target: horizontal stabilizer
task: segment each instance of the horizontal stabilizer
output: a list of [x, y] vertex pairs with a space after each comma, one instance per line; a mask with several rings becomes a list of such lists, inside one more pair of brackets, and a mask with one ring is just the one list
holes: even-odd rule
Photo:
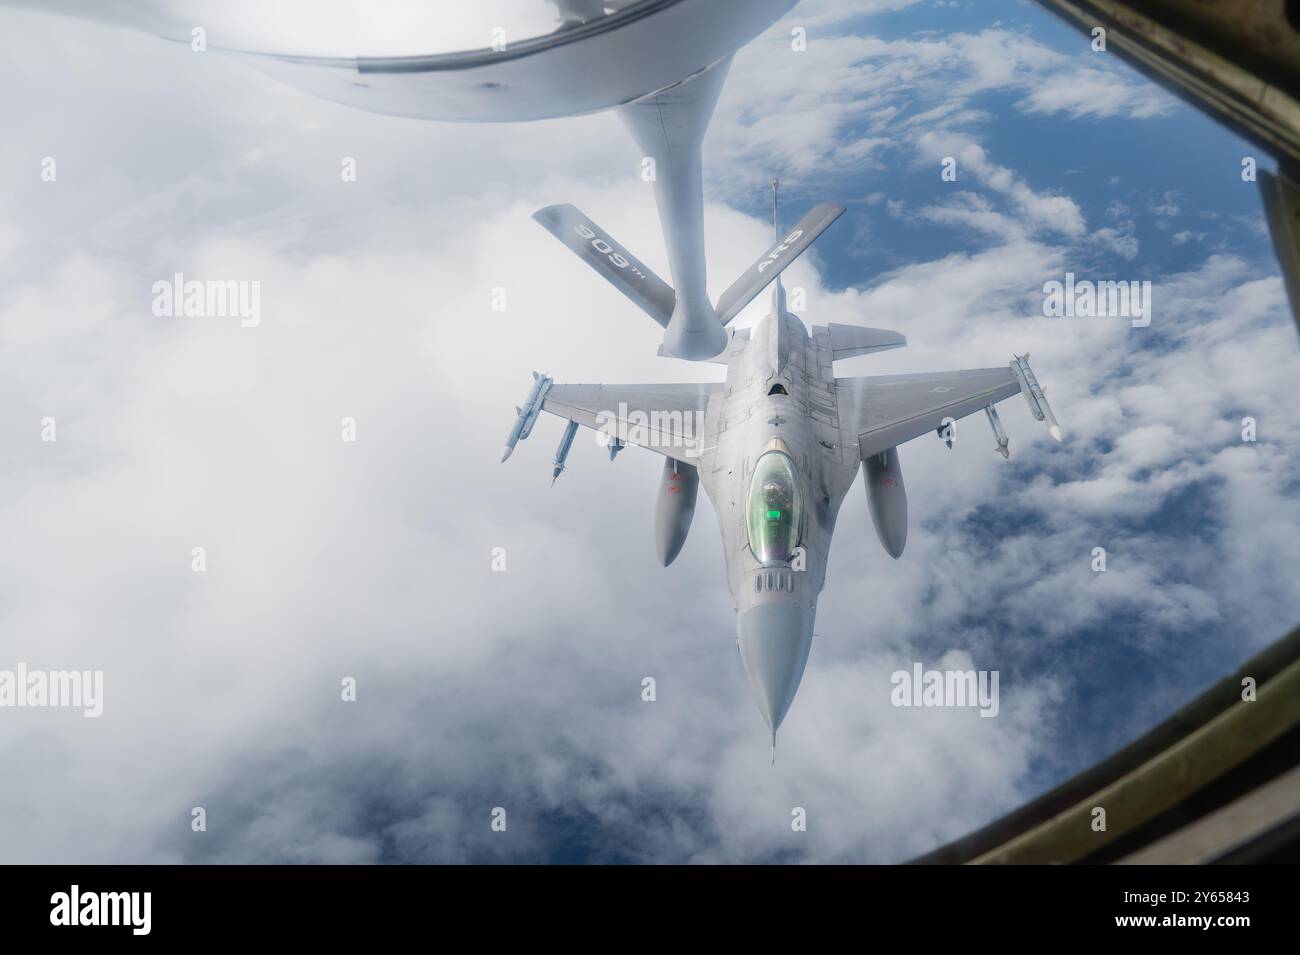
[[674, 290], [573, 205], [562, 204], [549, 206], [537, 211], [533, 217], [545, 228], [636, 304], [661, 326], [666, 328], [674, 311], [676, 296]]
[[745, 306], [803, 252], [828, 227], [844, 212], [844, 207], [827, 201], [810, 210], [785, 237], [774, 245], [729, 288], [724, 292], [717, 304], [718, 317], [724, 325], [733, 320]]
[[837, 360], [890, 349], [906, 346], [907, 340], [902, 334], [891, 330], [832, 323], [827, 326], [829, 334], [833, 360]]

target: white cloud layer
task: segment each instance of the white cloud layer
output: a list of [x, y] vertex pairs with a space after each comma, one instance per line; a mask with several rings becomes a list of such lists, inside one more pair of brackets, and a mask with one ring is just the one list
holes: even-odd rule
[[[997, 164], [979, 143], [975, 93], [1001, 89], [1066, 117], [1159, 115], [1134, 80], [1005, 31], [913, 40], [819, 37], [816, 59], [772, 54], [773, 34], [740, 57], [710, 140], [710, 168], [752, 184], [772, 162], [832, 181], [899, 136], [926, 152], [953, 147], [971, 176], [947, 201], [897, 214], [977, 230], [988, 247], [910, 262], [860, 288], [829, 289], [809, 256], [788, 277], [808, 290], [807, 318], [898, 328], [911, 347], [847, 365], [842, 375], [993, 365], [1029, 350], [1069, 435], [1057, 448], [1019, 402], [1004, 406], [1014, 456], [1002, 463], [980, 418], [963, 421], [954, 450], [924, 439], [901, 451], [914, 518], [906, 557], [896, 564], [879, 550], [858, 488], [843, 509], [811, 661], [773, 765], [739, 665], [714, 518], [703, 500], [687, 548], [668, 571], [654, 560], [652, 516], [659, 461], [633, 448], [613, 463], [586, 437], [554, 489], [547, 464], [560, 427], [548, 420], [503, 468], [496, 459], [532, 368], [572, 381], [716, 380], [720, 369], [654, 358], [660, 332], [528, 219], [537, 206], [571, 200], [665, 273], [652, 197], [637, 177], [637, 155], [611, 115], [513, 127], [448, 127], [370, 116], [307, 98], [221, 59], [201, 60], [142, 37], [116, 36], [6, 12], [0, 62], [15, 103], [0, 150], [1, 406], [0, 664], [104, 669], [105, 716], [34, 710], [0, 712], [0, 857], [5, 861], [485, 861], [577, 857], [669, 861], [900, 860], [971, 829], [1026, 797], [1044, 761], [1059, 771], [1162, 717], [1217, 667], [1257, 649], [1300, 611], [1287, 571], [1300, 561], [1293, 392], [1297, 342], [1272, 268], [1222, 254], [1157, 282], [1150, 328], [1104, 319], [1041, 319], [1039, 289], [1094, 243], [1125, 243], [1117, 224], [1090, 235], [1080, 202], [1033, 188], [1030, 175]], [[913, 662], [1002, 670], [1000, 717], [890, 707], [890, 673]], [[174, 272], [260, 281], [263, 324], [152, 316], [150, 285]], [[1113, 654], [1167, 668], [1098, 738], [1077, 732], [1080, 697], [1106, 693]], [[766, 245], [769, 226], [717, 203], [706, 212], [714, 292]], [[1109, 90], [1088, 103], [1033, 92], [1062, 69]], [[956, 89], [954, 105], [908, 116], [900, 90]], [[1222, 643], [1183, 663], [1180, 639], [1221, 627]], [[36, 176], [43, 155], [59, 158], [57, 185]], [[489, 811], [508, 808], [508, 835], [490, 833]], [[58, 418], [58, 443], [38, 440], [43, 417]], [[190, 832], [191, 807], [206, 807], [209, 832]], [[339, 180], [342, 156], [357, 157], [358, 182]], [[1092, 547], [1108, 548], [1108, 572], [1090, 572]], [[793, 806], [808, 809], [808, 833], [790, 832]], [[190, 571], [191, 547], [207, 548], [207, 574]], [[657, 678], [659, 702], [641, 703], [640, 680]], [[358, 679], [358, 703], [339, 701], [344, 676]], [[1245, 415], [1259, 420], [1259, 442], [1239, 440]], [[491, 573], [491, 548], [506, 547], [508, 572]], [[339, 441], [342, 417], [357, 419], [357, 443]], [[489, 309], [494, 287], [507, 292], [507, 312]]]

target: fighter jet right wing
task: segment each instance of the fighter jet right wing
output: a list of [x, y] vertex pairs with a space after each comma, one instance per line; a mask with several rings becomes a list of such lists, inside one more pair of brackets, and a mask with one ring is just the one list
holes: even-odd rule
[[1021, 392], [1020, 380], [1009, 366], [948, 372], [861, 377], [836, 379], [837, 398], [841, 423], [857, 434], [861, 456], [865, 459], [940, 428], [946, 418], [958, 419]]
[[635, 444], [687, 463], [696, 463], [702, 445], [704, 417], [710, 395], [724, 386], [718, 384], [700, 383], [696, 384], [650, 384], [610, 385], [594, 384], [552, 385], [545, 393], [542, 410], [601, 432], [626, 444]]

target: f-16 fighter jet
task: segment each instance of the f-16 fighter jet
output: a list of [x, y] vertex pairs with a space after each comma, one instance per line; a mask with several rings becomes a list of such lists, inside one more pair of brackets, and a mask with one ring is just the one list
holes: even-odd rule
[[[1020, 392], [1059, 442], [1061, 431], [1025, 356], [1015, 356], [1007, 366], [945, 372], [836, 378], [834, 361], [904, 346], [906, 338], [895, 331], [838, 324], [808, 327], [788, 310], [779, 275], [844, 209], [827, 203], [814, 208], [784, 237], [777, 228], [775, 244], [721, 297], [715, 308], [724, 327], [771, 282], [771, 311], [752, 328], [728, 328], [726, 349], [713, 360], [728, 367], [725, 384], [558, 384], [538, 374], [507, 440], [503, 462], [544, 410], [569, 421], [554, 464], [559, 475], [578, 424], [604, 433], [612, 454], [625, 445], [638, 445], [665, 456], [655, 520], [658, 557], [666, 567], [679, 554], [690, 528], [701, 483], [717, 514], [737, 617], [737, 642], [751, 690], [770, 732], [774, 756], [777, 731], [790, 708], [810, 653], [818, 598], [824, 583], [831, 536], [843, 498], [861, 469], [876, 534], [891, 557], [901, 557], [907, 537], [907, 504], [898, 445], [933, 432], [950, 441], [954, 420], [984, 410], [1004, 458], [1010, 445], [993, 405]], [[673, 289], [573, 206], [551, 206], [534, 217], [662, 325], [672, 313]]]

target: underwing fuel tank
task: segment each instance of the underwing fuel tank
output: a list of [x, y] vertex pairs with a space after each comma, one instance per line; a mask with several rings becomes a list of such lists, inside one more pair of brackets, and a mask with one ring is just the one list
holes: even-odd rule
[[907, 501], [899, 457], [896, 447], [871, 456], [863, 461], [863, 474], [872, 520], [882, 546], [896, 560], [903, 552], [907, 536]]
[[662, 566], [668, 566], [680, 552], [691, 526], [697, 498], [699, 482], [698, 471], [694, 466], [665, 458], [656, 507], [655, 532], [657, 553]]

